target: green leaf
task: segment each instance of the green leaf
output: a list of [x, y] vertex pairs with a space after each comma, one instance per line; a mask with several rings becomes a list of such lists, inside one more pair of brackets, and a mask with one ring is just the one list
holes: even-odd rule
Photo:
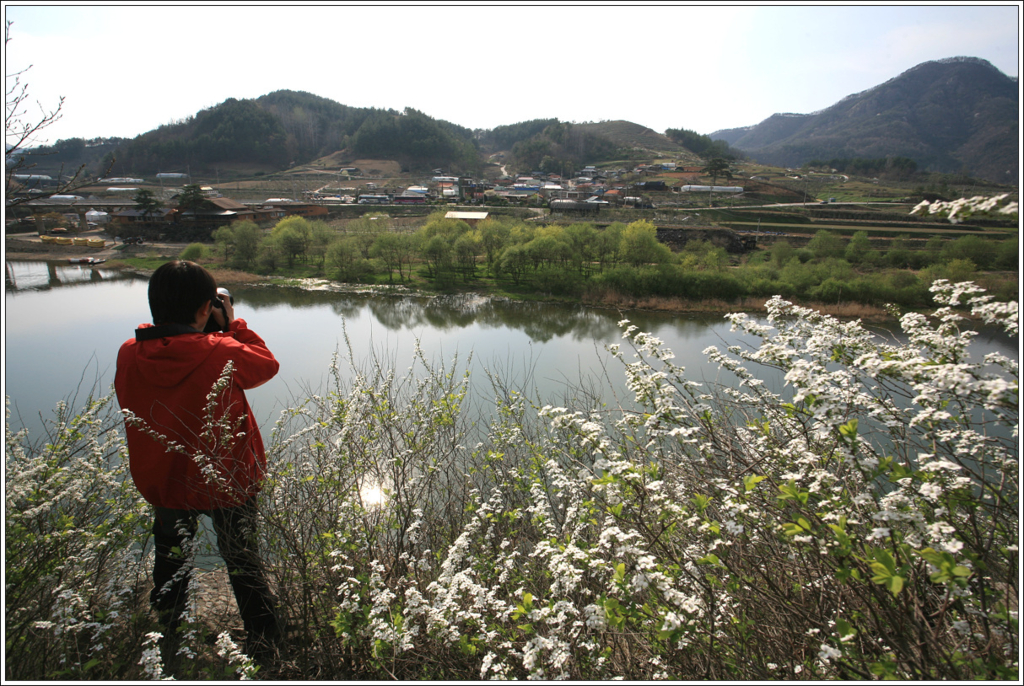
[[842, 548], [837, 552], [848, 555], [852, 540], [846, 532], [845, 532], [846, 520], [845, 516], [840, 519], [840, 524], [830, 524], [828, 525], [835, 535], [836, 539]]
[[697, 493], [691, 497], [691, 502], [698, 508], [698, 512], [702, 513], [706, 509], [710, 502], [711, 498], [707, 496]]
[[889, 552], [881, 548], [873, 549], [873, 559], [868, 560], [870, 568], [875, 573], [871, 580], [875, 583], [885, 585], [895, 597], [902, 589], [906, 578], [900, 575], [901, 570], [897, 570], [895, 562]]
[[802, 504], [807, 504], [809, 496], [809, 491], [798, 487], [793, 479], [779, 487], [780, 495], [778, 496], [779, 500], [797, 500]]
[[845, 620], [841, 618], [837, 618], [836, 623], [836, 628], [841, 638], [845, 638], [849, 636], [855, 636], [857, 632], [856, 629]]
[[921, 550], [914, 550], [917, 554], [939, 570], [929, 576], [930, 580], [934, 583], [945, 583], [952, 580], [959, 585], [964, 585], [973, 572], [968, 568], [957, 564], [955, 559], [950, 553], [937, 551], [929, 547]]
[[749, 492], [755, 488], [757, 484], [764, 480], [767, 477], [763, 476], [750, 475], [744, 478], [744, 484], [745, 492]]
[[792, 522], [783, 524], [784, 533], [788, 536], [792, 536], [801, 535], [805, 532], [811, 532], [812, 528], [808, 520], [800, 516], [795, 523]]
[[869, 672], [886, 680], [893, 680], [897, 678], [896, 667], [895, 661], [887, 660], [873, 663], [869, 666]]

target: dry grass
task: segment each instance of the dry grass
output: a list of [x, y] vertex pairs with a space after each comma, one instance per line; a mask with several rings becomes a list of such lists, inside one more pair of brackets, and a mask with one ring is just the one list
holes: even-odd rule
[[212, 274], [218, 285], [246, 285], [265, 282], [268, 281], [266, 277], [242, 271], [222, 268], [214, 268], [207, 266], [207, 270]]

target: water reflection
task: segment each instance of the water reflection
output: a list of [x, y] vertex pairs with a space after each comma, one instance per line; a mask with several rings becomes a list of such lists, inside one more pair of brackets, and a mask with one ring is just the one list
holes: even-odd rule
[[100, 283], [125, 278], [132, 278], [115, 269], [100, 268], [88, 265], [71, 264], [63, 262], [27, 261], [5, 261], [5, 290], [10, 293], [33, 290], [45, 290], [66, 286], [74, 286], [92, 283]]
[[[285, 306], [302, 309], [328, 306], [340, 319], [353, 320], [367, 309], [379, 324], [391, 331], [430, 329], [450, 333], [472, 327], [487, 329], [509, 328], [524, 332], [532, 341], [544, 343], [566, 336], [576, 341], [607, 340], [616, 338], [619, 332], [620, 313], [574, 305], [522, 302], [488, 298], [473, 294], [431, 296], [376, 294], [354, 294], [275, 287], [251, 287], [235, 289], [236, 298], [256, 310]], [[690, 332], [695, 336], [706, 327], [707, 318], [696, 317], [678, 322], [680, 333]], [[678, 319], [678, 315], [664, 315], [656, 313], [632, 313], [631, 318], [641, 324]]]

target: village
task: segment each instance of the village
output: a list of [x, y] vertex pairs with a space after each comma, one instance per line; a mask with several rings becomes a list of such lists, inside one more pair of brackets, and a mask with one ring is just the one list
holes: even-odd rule
[[[164, 183], [189, 180], [184, 173], [157, 174], [156, 183], [140, 178], [118, 177], [101, 178], [73, 195], [53, 195], [23, 204], [28, 211], [18, 222], [34, 227], [41, 236], [53, 235], [52, 243], [69, 244], [75, 239], [64, 235], [115, 226], [117, 236], [133, 236], [131, 228], [154, 228], [181, 225], [215, 227], [237, 221], [253, 221], [259, 224], [273, 223], [287, 216], [326, 217], [334, 205], [429, 205], [549, 207], [550, 211], [577, 214], [596, 214], [603, 208], [652, 209], [660, 205], [679, 206], [689, 204], [679, 196], [690, 193], [741, 194], [744, 186], [711, 186], [698, 184], [704, 168], [666, 163], [642, 164], [632, 168], [600, 169], [588, 165], [572, 178], [536, 170], [529, 174], [482, 179], [444, 174], [442, 169], [434, 170], [434, 175], [412, 183], [400, 184], [401, 179], [384, 179], [361, 175], [359, 168], [347, 167], [338, 170], [340, 182], [320, 184], [301, 190], [293, 188], [293, 197], [272, 197], [261, 200], [225, 197], [224, 190], [213, 185], [200, 185], [205, 201], [189, 208], [180, 205], [181, 194], [177, 187], [166, 188]], [[19, 180], [26, 189], [45, 188], [48, 179], [41, 174]], [[144, 200], [141, 207], [136, 200], [142, 192]], [[227, 191], [233, 195], [252, 195]]]

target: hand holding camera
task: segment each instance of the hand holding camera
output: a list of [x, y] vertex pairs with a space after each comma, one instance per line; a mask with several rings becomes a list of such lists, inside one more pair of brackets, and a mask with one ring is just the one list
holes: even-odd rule
[[204, 330], [205, 333], [220, 331], [227, 331], [230, 324], [235, 319], [233, 308], [233, 297], [227, 288], [217, 288], [217, 297], [211, 300], [212, 307], [211, 316]]

